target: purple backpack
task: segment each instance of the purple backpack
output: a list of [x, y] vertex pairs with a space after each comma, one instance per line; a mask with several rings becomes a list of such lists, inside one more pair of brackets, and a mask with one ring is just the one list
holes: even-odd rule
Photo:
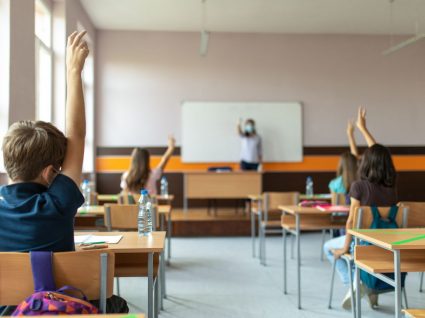
[[[52, 266], [52, 252], [31, 252], [30, 254], [34, 285], [35, 290], [33, 294], [20, 303], [11, 316], [27, 316], [50, 315], [65, 315], [88, 314], [98, 314], [99, 310], [89, 302], [83, 292], [76, 288], [69, 286], [65, 286], [57, 290], [55, 285]], [[66, 295], [65, 291], [78, 291], [81, 295], [82, 299]]]

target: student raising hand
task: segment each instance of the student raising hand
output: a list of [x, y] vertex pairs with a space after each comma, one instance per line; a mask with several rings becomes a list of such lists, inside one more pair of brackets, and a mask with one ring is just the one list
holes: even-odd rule
[[366, 126], [366, 109], [363, 107], [359, 107], [358, 111], [358, 115], [357, 119], [356, 124], [358, 128], [364, 137], [369, 147], [373, 146], [376, 142], [374, 138], [369, 131]]
[[357, 146], [354, 135], [354, 128], [355, 130], [354, 120], [349, 120], [347, 126], [347, 135], [349, 142], [350, 150], [351, 154], [355, 156], [358, 160], [359, 158], [359, 154]]
[[83, 38], [86, 33], [86, 31], [79, 32], [75, 31], [68, 37], [67, 48], [67, 60], [66, 58], [67, 70], [68, 72], [73, 71], [80, 73], [82, 72], [86, 59], [89, 53], [88, 46], [86, 42]]

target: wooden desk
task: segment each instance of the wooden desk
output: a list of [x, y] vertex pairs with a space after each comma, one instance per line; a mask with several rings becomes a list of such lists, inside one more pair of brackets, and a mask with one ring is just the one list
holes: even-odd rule
[[[87, 235], [91, 234], [100, 236], [121, 235], [123, 236], [121, 240], [118, 244], [109, 244], [107, 250], [116, 254], [116, 263], [120, 262], [118, 257], [128, 255], [133, 256], [139, 254], [147, 254], [148, 256], [147, 272], [148, 280], [148, 318], [157, 317], [157, 303], [154, 307], [154, 272], [156, 270], [154, 267], [154, 254], [161, 255], [159, 265], [159, 273], [158, 277], [162, 286], [164, 286], [165, 280], [164, 252], [165, 244], [165, 240], [166, 232], [153, 232], [151, 236], [145, 237], [139, 237], [137, 232], [92, 232], [94, 233], [86, 232], [76, 232], [75, 235]], [[125, 269], [116, 264], [116, 272], [125, 271]], [[158, 290], [155, 290], [155, 292], [158, 296]], [[156, 288], [159, 288], [158, 284], [156, 284]]]
[[[172, 224], [172, 218], [171, 220], [172, 210], [172, 205], [158, 205], [156, 211], [158, 214], [160, 221], [160, 227], [159, 227], [161, 231], [165, 231], [165, 223], [167, 220], [167, 263], [169, 264], [171, 257]], [[76, 218], [84, 218], [88, 217], [95, 218], [104, 218], [105, 214], [105, 206], [89, 206], [88, 208], [84, 207], [80, 208], [77, 213]], [[155, 216], [152, 218], [156, 220]]]
[[[348, 233], [353, 235], [355, 239], [355, 251], [354, 258], [356, 266], [355, 284], [357, 289], [355, 297], [359, 297], [358, 292], [360, 284], [360, 269], [361, 269], [384, 281], [395, 288], [395, 318], [402, 318], [401, 301], [401, 272], [425, 272], [425, 229], [403, 228], [399, 229], [379, 229], [375, 230], [365, 229], [349, 230]], [[361, 317], [361, 301], [356, 301], [356, 310], [359, 318]], [[394, 279], [391, 279], [386, 276], [382, 275], [384, 273], [394, 273]], [[359, 245], [359, 240], [365, 241], [371, 244], [370, 246]]]
[[184, 175], [184, 210], [187, 211], [189, 199], [246, 199], [248, 195], [254, 194], [262, 192], [262, 173], [258, 172], [244, 172], [240, 171], [230, 172], [186, 172]]
[[117, 203], [118, 201], [119, 195], [117, 194], [98, 194], [97, 199], [100, 205], [101, 201], [103, 203]]
[[425, 310], [423, 309], [406, 309], [408, 310], [403, 310], [403, 311], [407, 318], [425, 318]]
[[[338, 218], [336, 221], [333, 217], [335, 211], [331, 212], [327, 211], [322, 211], [314, 207], [288, 206], [279, 206], [279, 208], [282, 212], [282, 216], [281, 223], [283, 231], [283, 280], [283, 285], [284, 293], [287, 294], [287, 276], [286, 237], [288, 232], [296, 236], [297, 264], [297, 281], [298, 303], [298, 308], [301, 309], [301, 254], [300, 250], [301, 230], [311, 231], [314, 230], [340, 229], [345, 227], [345, 220]], [[348, 215], [346, 211], [342, 212]]]

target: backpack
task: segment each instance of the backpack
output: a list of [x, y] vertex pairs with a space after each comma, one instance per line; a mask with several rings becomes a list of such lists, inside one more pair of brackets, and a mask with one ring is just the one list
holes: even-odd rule
[[[65, 286], [56, 290], [53, 273], [52, 264], [52, 252], [30, 252], [31, 263], [35, 292], [18, 305], [18, 306], [12, 314], [12, 316], [59, 315], [92, 314], [98, 314], [100, 310], [87, 301], [87, 298], [81, 290], [70, 286]], [[73, 291], [81, 294], [81, 299], [64, 294], [68, 291]]]
[[[396, 221], [398, 210], [398, 206], [393, 205], [390, 209], [388, 216], [388, 218], [382, 218], [381, 214], [376, 206], [371, 206], [371, 210], [373, 219], [370, 229], [393, 229], [398, 228]], [[394, 290], [394, 287], [366, 272], [362, 270], [360, 272], [360, 278], [363, 284], [364, 284], [370, 289], [380, 291]], [[404, 287], [407, 273], [401, 273], [401, 286]], [[394, 273], [384, 274], [386, 276], [391, 279], [394, 279]], [[359, 245], [372, 245], [369, 243], [365, 242], [361, 241]]]

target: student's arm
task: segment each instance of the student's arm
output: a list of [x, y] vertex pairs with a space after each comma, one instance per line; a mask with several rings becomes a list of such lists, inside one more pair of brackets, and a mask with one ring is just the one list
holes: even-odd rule
[[[351, 197], [351, 202], [349, 215], [346, 224], [346, 229], [348, 230], [354, 228], [354, 213], [356, 209], [360, 207], [360, 201]], [[346, 235], [345, 244], [344, 242], [344, 247], [340, 249], [336, 249], [332, 251], [336, 260], [337, 259], [339, 258], [343, 255], [349, 252], [352, 240], [352, 235], [347, 232]]]
[[237, 133], [241, 136], [243, 135], [242, 126], [241, 128], [242, 124], [242, 120], [240, 117], [237, 123]]
[[175, 140], [174, 138], [170, 136], [168, 140], [168, 148], [167, 150], [162, 157], [160, 162], [157, 167], [157, 169], [164, 170], [175, 148]]
[[364, 107], [360, 107], [358, 111], [357, 126], [364, 137], [367, 143], [368, 147], [370, 147], [377, 143], [376, 142], [374, 138], [368, 130], [366, 126], [366, 110]]
[[66, 127], [65, 134], [67, 138], [67, 148], [62, 168], [62, 173], [70, 178], [78, 185], [81, 177], [84, 152], [85, 139], [86, 131], [85, 108], [81, 74], [84, 66], [85, 60], [89, 53], [87, 45], [83, 38], [87, 31], [75, 32], [68, 37], [66, 62], [67, 66], [67, 90], [66, 113]]
[[262, 140], [260, 136], [259, 140], [258, 147], [259, 163], [262, 164], [263, 162], [263, 155]]
[[354, 135], [354, 125], [352, 121], [350, 120], [348, 123], [347, 130], [347, 134], [349, 142], [350, 150], [351, 154], [355, 156], [357, 158], [359, 158], [359, 154], [357, 146]]

